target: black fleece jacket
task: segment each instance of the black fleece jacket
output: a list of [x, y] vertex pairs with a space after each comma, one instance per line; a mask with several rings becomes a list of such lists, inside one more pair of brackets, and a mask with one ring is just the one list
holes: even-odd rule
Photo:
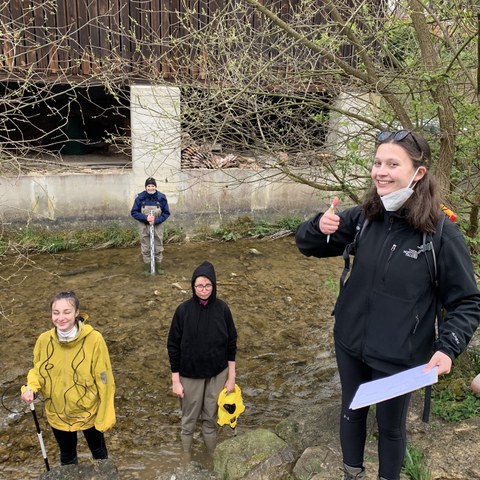
[[[373, 221], [368, 224], [357, 243], [355, 256], [350, 275], [336, 302], [334, 331], [335, 341], [352, 354], [362, 359], [372, 367], [388, 373], [395, 373], [405, 368], [419, 365], [428, 361], [434, 351], [441, 351], [454, 359], [465, 349], [480, 322], [480, 295], [475, 281], [472, 263], [464, 238], [456, 225], [446, 218], [436, 252], [438, 288], [435, 283], [432, 251], [424, 252], [421, 247], [423, 235], [408, 224], [403, 216], [396, 213], [385, 212], [383, 219]], [[340, 213], [340, 227], [327, 244], [327, 237], [319, 231], [320, 214], [299, 226], [296, 233], [296, 240], [299, 251], [308, 256], [325, 257], [339, 256], [343, 253], [346, 246], [354, 240], [361, 214], [361, 207], [354, 207]], [[437, 299], [446, 312], [435, 341], [435, 324]]]
[[[179, 372], [182, 377], [193, 378], [212, 378], [228, 367], [228, 361], [235, 361], [237, 342], [237, 334], [232, 315], [228, 305], [216, 296], [216, 277], [213, 265], [205, 260], [193, 273], [191, 282], [193, 297], [178, 306], [173, 317], [168, 337], [167, 347], [172, 373]], [[213, 287], [212, 292], [206, 305], [202, 305], [194, 289], [195, 278], [203, 275], [211, 280]]]

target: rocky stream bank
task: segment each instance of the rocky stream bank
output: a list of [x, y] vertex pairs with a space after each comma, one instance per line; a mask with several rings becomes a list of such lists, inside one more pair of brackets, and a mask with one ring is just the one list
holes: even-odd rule
[[[208, 469], [194, 461], [167, 473], [163, 473], [148, 480], [339, 480], [343, 477], [340, 470], [341, 458], [338, 440], [338, 426], [339, 406], [334, 402], [321, 405], [307, 405], [278, 424], [274, 430], [256, 429], [225, 440], [218, 445], [213, 457], [213, 469]], [[423, 402], [420, 394], [414, 394], [408, 420], [409, 442], [423, 452], [433, 480], [480, 480], [480, 417], [457, 423], [448, 423], [433, 417], [427, 425], [421, 421]], [[38, 480], [116, 480], [120, 478], [112, 459], [91, 464], [57, 468], [41, 475]], [[371, 410], [366, 458], [367, 480], [377, 479], [376, 430], [373, 412]]]

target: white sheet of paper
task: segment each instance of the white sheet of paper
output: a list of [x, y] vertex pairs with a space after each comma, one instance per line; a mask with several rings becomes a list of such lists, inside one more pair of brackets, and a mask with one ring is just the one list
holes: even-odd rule
[[384, 378], [365, 383], [360, 385], [350, 405], [350, 409], [356, 409], [381, 402], [413, 391], [426, 386], [434, 384], [438, 381], [438, 368], [435, 367], [427, 373], [423, 373], [424, 365], [422, 365]]

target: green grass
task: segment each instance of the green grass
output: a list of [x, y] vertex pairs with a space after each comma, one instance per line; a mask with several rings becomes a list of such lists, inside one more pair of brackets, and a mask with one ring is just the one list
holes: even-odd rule
[[69, 230], [54, 231], [42, 228], [40, 229], [29, 228], [21, 229], [9, 235], [5, 233], [0, 240], [0, 245], [4, 247], [0, 249], [0, 254], [5, 254], [9, 251], [44, 253], [56, 253], [62, 251], [72, 251], [94, 249], [100, 249], [116, 247], [126, 247], [134, 245], [138, 243], [138, 232], [134, 229], [124, 228], [115, 223], [113, 223], [105, 228], [100, 228]]
[[212, 232], [213, 237], [227, 242], [235, 241], [241, 238], [241, 235], [232, 230], [227, 227], [218, 227]]
[[430, 469], [426, 466], [424, 455], [421, 450], [414, 446], [408, 446], [407, 449], [402, 469], [402, 473], [407, 476], [411, 480], [431, 480], [431, 473]]
[[281, 236], [293, 234], [298, 226], [303, 221], [299, 218], [294, 216], [284, 218], [274, 222], [270, 222], [264, 219], [255, 221], [249, 217], [240, 217], [233, 221], [219, 227], [213, 231], [213, 237], [224, 241], [234, 241], [243, 238], [257, 238], [261, 239], [270, 238], [276, 238]]
[[339, 294], [340, 288], [339, 280], [340, 279], [329, 276], [325, 279], [324, 284], [326, 290], [333, 294], [336, 298]]
[[438, 383], [433, 386], [432, 391], [432, 413], [446, 421], [457, 422], [470, 418], [480, 416], [480, 397], [471, 392], [470, 387], [471, 382], [480, 370], [480, 354], [473, 349], [469, 349], [457, 358], [450, 374], [440, 377]]
[[[81, 228], [69, 230], [56, 230], [28, 227], [9, 232], [4, 232], [0, 237], [0, 257], [9, 253], [57, 253], [61, 251], [69, 251], [114, 248], [131, 247], [139, 244], [138, 230], [134, 227], [127, 228], [115, 222], [104, 228], [93, 228], [89, 229]], [[244, 238], [274, 238], [292, 234], [302, 220], [296, 217], [287, 217], [276, 222], [271, 223], [265, 220], [255, 221], [249, 217], [240, 217], [235, 220], [213, 229], [201, 226], [197, 232], [192, 232], [189, 238], [200, 240], [234, 241]], [[166, 224], [164, 231], [164, 243], [181, 243], [186, 237], [183, 228], [173, 224]]]

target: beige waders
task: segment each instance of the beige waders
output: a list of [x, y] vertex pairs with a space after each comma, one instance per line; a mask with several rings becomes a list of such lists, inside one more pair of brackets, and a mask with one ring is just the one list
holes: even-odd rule
[[209, 453], [213, 453], [217, 441], [218, 427], [217, 423], [218, 413], [218, 407], [217, 402], [219, 394], [224, 387], [227, 379], [228, 367], [226, 369], [214, 377], [206, 379], [196, 379], [179, 377], [184, 389], [184, 397], [181, 401], [182, 418], [181, 421], [181, 438], [183, 450], [187, 453], [191, 448], [192, 440], [197, 420], [200, 419], [202, 423], [201, 429], [206, 448]]

